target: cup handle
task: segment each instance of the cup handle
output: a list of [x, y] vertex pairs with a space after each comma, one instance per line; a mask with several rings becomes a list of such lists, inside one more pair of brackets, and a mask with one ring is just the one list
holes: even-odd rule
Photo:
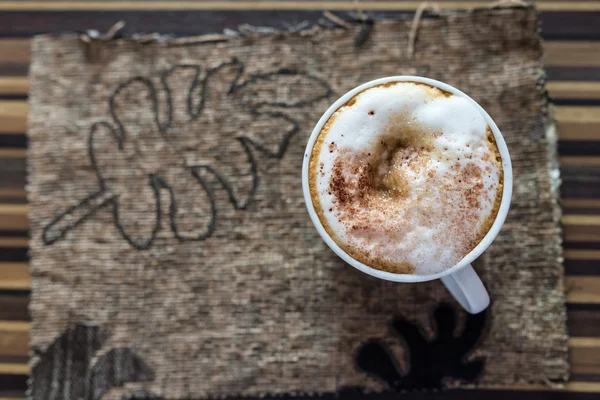
[[441, 278], [442, 282], [457, 301], [466, 311], [472, 314], [476, 314], [487, 308], [490, 302], [489, 296], [482, 282], [470, 264], [457, 271]]

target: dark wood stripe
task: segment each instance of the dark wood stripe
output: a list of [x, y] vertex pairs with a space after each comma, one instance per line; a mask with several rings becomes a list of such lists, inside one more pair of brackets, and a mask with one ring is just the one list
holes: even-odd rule
[[6, 12], [0, 13], [0, 36], [9, 37], [28, 37], [36, 34], [47, 33], [60, 33], [68, 31], [84, 31], [90, 29], [105, 31], [111, 27], [116, 21], [121, 20], [125, 21], [126, 25], [121, 33], [126, 36], [136, 33], [144, 33], [160, 32], [178, 35], [192, 35], [219, 32], [226, 28], [234, 29], [242, 24], [250, 22], [254, 25], [272, 26], [285, 29], [285, 23], [296, 24], [306, 20], [315, 24], [322, 16], [322, 11], [172, 11], [168, 12], [152, 11], [69, 11], [35, 12]]
[[575, 81], [600, 81], [600, 68], [590, 67], [557, 67], [547, 66], [545, 69], [547, 76], [548, 80], [559, 80], [566, 81], [570, 80]]
[[566, 258], [564, 263], [565, 269], [565, 273], [568, 275], [600, 275], [600, 260], [575, 260]]
[[595, 180], [571, 179], [564, 178], [561, 187], [561, 193], [563, 198], [600, 198], [600, 187], [598, 184], [599, 180]]
[[[570, 99], [554, 98], [550, 98], [551, 102], [556, 105], [563, 106], [600, 106], [600, 99]], [[599, 135], [600, 138], [600, 132]]]
[[570, 336], [585, 337], [596, 337], [600, 336], [600, 305], [596, 304], [573, 304], [569, 303], [567, 306], [567, 327]]
[[595, 380], [600, 376], [600, 347], [597, 346], [598, 338], [571, 338], [569, 342], [570, 346], [571, 373], [576, 376], [586, 376]]
[[9, 321], [27, 321], [31, 319], [28, 312], [28, 308], [30, 292], [28, 291], [4, 291], [0, 291], [0, 320]]
[[9, 248], [0, 248], [0, 262], [25, 262], [29, 260], [28, 254], [28, 248], [18, 248], [11, 247]]
[[0, 64], [0, 76], [25, 76], [28, 74], [29, 64]]
[[27, 148], [27, 138], [25, 134], [0, 134], [0, 147], [23, 148]]
[[573, 241], [565, 241], [562, 246], [566, 249], [584, 249], [595, 250], [600, 249], [600, 242], [593, 242]]
[[[561, 155], [600, 155], [600, 141], [590, 141], [570, 140], [564, 141], [562, 140], [558, 142], [558, 153]], [[600, 131], [599, 133], [599, 139], [600, 137]]]
[[600, 12], [541, 12], [540, 17], [542, 28], [542, 37], [546, 40], [600, 40]]
[[27, 203], [27, 199], [25, 197], [5, 196], [0, 196], [0, 204], [25, 204]]
[[[295, 24], [305, 21], [317, 23], [322, 16], [321, 10], [313, 11], [197, 11], [183, 11], [58, 11], [4, 12], [0, 13], [0, 37], [26, 37], [43, 33], [58, 33], [68, 31], [83, 31], [89, 29], [104, 31], [108, 29], [118, 20], [124, 20], [127, 24], [122, 32], [126, 35], [142, 32], [162, 32], [180, 35], [190, 35], [219, 32], [225, 28], [236, 29], [239, 25], [250, 22], [255, 25], [273, 26], [285, 29], [286, 23]], [[547, 40], [600, 40], [600, 12], [549, 11], [539, 13], [542, 26], [542, 37]], [[411, 18], [414, 13], [401, 11], [379, 11], [372, 14], [375, 18]], [[336, 13], [344, 18], [349, 18], [346, 12]], [[367, 3], [364, 8], [368, 9]]]
[[562, 164], [560, 169], [562, 181], [561, 190], [562, 198], [600, 198], [600, 166], [566, 165]]
[[[0, 289], [0, 296], [6, 296], [15, 298], [20, 297], [27, 300], [30, 293], [30, 290], [21, 290], [13, 289], [15, 290], [4, 289]], [[0, 318], [0, 321], [4, 320], [4, 318]], [[23, 318], [26, 319], [28, 318]]]
[[562, 209], [563, 214], [573, 214], [592, 215], [596, 215], [600, 214], [600, 210], [597, 208], [577, 208], [565, 206], [563, 206]]
[[17, 237], [29, 237], [29, 232], [26, 230], [12, 230], [0, 229], [0, 237], [8, 237], [12, 238]]
[[0, 355], [0, 363], [5, 364], [25, 364], [27, 363], [29, 358], [27, 355], [23, 356], [11, 355]]
[[15, 391], [22, 392], [22, 396], [27, 387], [27, 375], [18, 375], [4, 374], [0, 374], [0, 387], [4, 391]]
[[28, 95], [20, 94], [0, 94], [0, 100], [26, 100], [28, 99]]
[[594, 374], [587, 374], [571, 373], [570, 378], [571, 381], [577, 381], [596, 382], [600, 382], [600, 375]]
[[3, 171], [0, 175], [0, 188], [25, 188], [26, 164], [26, 160], [22, 158], [14, 158], [0, 158], [0, 171]]

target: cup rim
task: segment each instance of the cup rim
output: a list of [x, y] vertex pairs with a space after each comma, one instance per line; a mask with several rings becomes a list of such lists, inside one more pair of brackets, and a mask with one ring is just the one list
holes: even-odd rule
[[[318, 121], [309, 138], [303, 159], [302, 176], [302, 182], [304, 198], [309, 215], [320, 236], [331, 249], [348, 264], [369, 275], [385, 280], [399, 282], [423, 282], [438, 279], [451, 274], [469, 265], [489, 247], [498, 234], [506, 218], [511, 203], [513, 181], [511, 160], [506, 143], [499, 129], [491, 117], [478, 103], [465, 93], [450, 85], [433, 79], [416, 76], [390, 76], [373, 80], [360, 85], [344, 94], [328, 108]], [[501, 203], [493, 224], [484, 237], [474, 249], [453, 266], [435, 274], [427, 275], [405, 274], [397, 274], [384, 271], [371, 267], [353, 258], [342, 249], [328, 234], [315, 211], [310, 193], [309, 180], [309, 164], [313, 146], [320, 132], [333, 113], [358, 93], [374, 86], [385, 84], [390, 82], [409, 82], [424, 83], [469, 100], [480, 112], [493, 133], [502, 161], [504, 183]]]

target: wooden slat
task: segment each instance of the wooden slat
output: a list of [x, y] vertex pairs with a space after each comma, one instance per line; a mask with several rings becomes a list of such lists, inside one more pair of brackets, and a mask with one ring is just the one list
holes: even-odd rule
[[571, 368], [571, 374], [593, 375], [600, 374], [600, 338], [597, 338], [571, 338], [569, 341]]
[[579, 225], [590, 226], [600, 226], [600, 215], [564, 215], [562, 218], [562, 223], [565, 224]]
[[[562, 203], [565, 208], [575, 209], [580, 208], [600, 208], [600, 199], [583, 199], [570, 198], [562, 200]], [[600, 215], [600, 209], [599, 212]]]
[[600, 107], [596, 106], [556, 106], [556, 118], [558, 122], [558, 132], [560, 140], [600, 140]]
[[13, 205], [4, 204], [0, 206], [0, 230], [8, 230], [23, 231], [28, 229], [28, 222], [27, 218], [28, 206], [19, 204]]
[[0, 64], [28, 64], [30, 59], [30, 39], [17, 39], [11, 38], [9, 39], [0, 39]]
[[600, 228], [593, 226], [575, 226], [565, 225], [563, 228], [563, 237], [565, 241], [570, 242], [600, 242]]
[[551, 66], [574, 67], [595, 67], [600, 66], [600, 42], [596, 41], [546, 41], [544, 44], [546, 65]]
[[25, 375], [29, 374], [30, 370], [28, 365], [26, 364], [12, 363], [0, 363], [0, 374], [15, 375]]
[[578, 241], [587, 242], [593, 242], [600, 241], [600, 215], [566, 215], [562, 217], [563, 229], [563, 235], [565, 240], [574, 242]]
[[28, 334], [30, 327], [30, 323], [26, 322], [1, 321], [0, 322], [0, 332], [13, 332], [26, 333]]
[[561, 140], [600, 140], [600, 123], [596, 122], [581, 122], [577, 121], [569, 122], [558, 120], [558, 135]]
[[600, 166], [600, 156], [560, 156], [559, 159], [560, 166], [578, 166], [595, 167]]
[[569, 348], [596, 348], [600, 349], [600, 338], [596, 337], [570, 337], [569, 340]]
[[10, 238], [0, 237], [0, 248], [17, 248], [28, 247], [29, 242], [28, 238]]
[[[30, 323], [18, 321], [0, 321], [0, 356], [27, 356], [29, 349], [29, 339]], [[24, 370], [17, 364], [0, 364], [0, 374], [5, 373], [11, 373], [20, 374]]]
[[17, 204], [0, 204], [0, 215], [27, 215], [29, 207], [27, 205]]
[[[30, 297], [29, 292], [24, 290], [2, 290], [0, 293], [0, 321], [29, 321], [30, 317], [28, 308]], [[1, 378], [0, 380], [0, 390], [1, 388]]]
[[[566, 249], [568, 250], [564, 250], [563, 255], [565, 259], [574, 260], [599, 260], [599, 268], [600, 266], [600, 250], [570, 250]], [[598, 271], [600, 272], [600, 267]]]
[[[565, 289], [567, 296], [567, 302], [572, 303], [600, 304], [600, 276], [585, 276], [582, 275], [578, 276], [565, 276]], [[600, 371], [598, 371], [599, 375]]]
[[10, 289], [29, 290], [31, 287], [31, 279], [28, 262], [4, 262], [0, 264], [0, 288], [5, 290]]
[[0, 95], [13, 94], [24, 95], [28, 94], [29, 88], [29, 82], [27, 77], [4, 77], [0, 76]]
[[26, 190], [23, 188], [0, 188], [0, 198], [5, 197], [10, 197], [19, 198], [17, 197], [25, 198], [26, 196]]
[[591, 123], [596, 123], [600, 122], [600, 106], [557, 106], [556, 109], [556, 116], [559, 122], [568, 122]]
[[600, 99], [600, 82], [572, 81], [549, 81], [546, 85], [548, 91], [551, 97], [555, 99]]
[[28, 221], [26, 216], [20, 215], [4, 215], [0, 213], [0, 230], [17, 231], [26, 231], [28, 228]]
[[0, 148], [0, 158], [18, 158], [23, 159], [25, 158], [27, 154], [27, 150], [26, 149], [16, 148]]
[[594, 304], [583, 304], [569, 303], [567, 306], [567, 325], [568, 331], [571, 336], [588, 337], [600, 337], [600, 312], [598, 305]]
[[27, 103], [24, 101], [4, 100], [0, 102], [0, 133], [24, 133], [26, 130], [26, 124], [28, 109]]
[[[418, 1], [365, 1], [361, 2], [351, 1], [245, 1], [135, 1], [129, 0], [117, 2], [109, 1], [24, 1], [20, 2], [0, 1], [0, 10], [33, 10], [37, 11], [76, 10], [309, 10], [318, 9], [341, 10], [354, 10], [358, 9], [373, 10], [414, 10], [422, 3]], [[539, 10], [548, 11], [600, 11], [600, 2], [572, 1], [536, 1]], [[467, 9], [489, 7], [490, 1], [448, 1], [440, 0], [439, 4], [441, 8], [460, 9]]]

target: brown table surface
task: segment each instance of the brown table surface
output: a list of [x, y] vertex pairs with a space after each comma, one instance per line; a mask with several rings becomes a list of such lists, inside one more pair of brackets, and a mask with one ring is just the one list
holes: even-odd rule
[[[105, 31], [119, 19], [128, 23], [122, 32], [126, 35], [136, 32], [155, 32], [189, 35], [221, 31], [247, 22], [256, 25], [283, 26], [283, 22], [318, 21], [324, 9], [343, 11], [357, 9], [356, 1], [122, 1], [25, 1], [0, 1], [0, 400], [23, 397], [26, 388], [29, 320], [27, 308], [30, 289], [30, 277], [28, 269], [28, 229], [25, 187], [26, 178], [27, 116], [29, 45], [31, 36], [42, 33], [96, 29]], [[472, 390], [411, 394], [409, 398], [503, 398], [511, 396], [517, 399], [568, 399], [600, 398], [600, 1], [541, 1], [536, 3], [541, 12], [542, 33], [545, 43], [548, 90], [555, 104], [559, 130], [559, 149], [562, 180], [564, 255], [565, 260], [570, 358], [572, 373], [570, 382], [561, 388], [535, 387], [487, 390]], [[416, 1], [360, 1], [361, 9], [405, 14], [409, 19], [420, 2]], [[437, 1], [442, 7], [460, 9], [485, 6], [490, 3], [478, 1], [443, 1]]]

